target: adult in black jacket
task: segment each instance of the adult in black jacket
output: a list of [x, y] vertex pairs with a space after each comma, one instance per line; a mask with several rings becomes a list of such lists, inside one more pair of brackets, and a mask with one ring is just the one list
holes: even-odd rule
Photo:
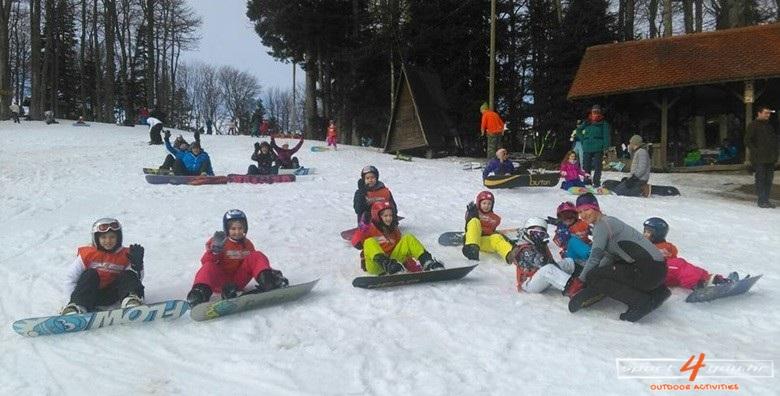
[[775, 111], [766, 106], [759, 106], [757, 112], [756, 119], [748, 125], [744, 138], [745, 146], [749, 149], [750, 161], [755, 171], [755, 186], [758, 206], [762, 208], [774, 208], [775, 206], [769, 199], [773, 182], [774, 170], [775, 165], [778, 159], [778, 133], [770, 123], [770, 117]]

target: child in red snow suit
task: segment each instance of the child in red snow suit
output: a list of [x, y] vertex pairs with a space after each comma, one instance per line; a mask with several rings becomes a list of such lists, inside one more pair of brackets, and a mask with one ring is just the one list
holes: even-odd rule
[[111, 305], [121, 301], [122, 309], [143, 304], [144, 288], [141, 282], [143, 275], [143, 263], [144, 249], [141, 245], [133, 244], [128, 247], [122, 247], [122, 228], [118, 220], [111, 218], [102, 218], [93, 223], [91, 236], [92, 244], [78, 248], [77, 256], [68, 272], [68, 281], [71, 301], [61, 311], [62, 315], [83, 313], [94, 311], [97, 306]]
[[678, 286], [690, 289], [712, 285], [732, 282], [738, 275], [734, 272], [729, 277], [725, 277], [719, 274], [711, 274], [704, 269], [694, 265], [682, 258], [677, 257], [678, 251], [676, 246], [666, 241], [665, 239], [669, 229], [668, 223], [660, 218], [655, 217], [647, 219], [644, 223], [644, 237], [651, 241], [663, 254], [666, 260], [667, 270], [665, 281], [666, 287]]
[[329, 147], [332, 145], [335, 151], [337, 148], [336, 144], [337, 136], [337, 131], [335, 123], [333, 120], [329, 120], [329, 125], [327, 129], [327, 134], [326, 138], [327, 146]]
[[364, 271], [374, 275], [394, 274], [405, 269], [410, 272], [426, 271], [445, 268], [442, 264], [433, 258], [430, 254], [414, 235], [410, 234], [402, 235], [398, 228], [398, 220], [392, 206], [389, 202], [382, 201], [374, 203], [371, 208], [371, 222], [367, 229], [357, 231], [353, 244], [356, 248], [361, 249], [361, 266]]
[[213, 292], [221, 293], [223, 299], [237, 297], [239, 291], [243, 291], [245, 286], [253, 279], [257, 280], [257, 285], [255, 289], [246, 293], [262, 292], [288, 286], [288, 281], [280, 271], [271, 268], [268, 259], [262, 252], [255, 250], [254, 246], [251, 241], [246, 238], [248, 223], [246, 215], [241, 210], [233, 209], [226, 212], [223, 217], [223, 230], [215, 232], [213, 236], [206, 243], [206, 250], [201, 259], [201, 267], [196, 274], [191, 291], [187, 295], [188, 302], [193, 306], [204, 302], [208, 302]]

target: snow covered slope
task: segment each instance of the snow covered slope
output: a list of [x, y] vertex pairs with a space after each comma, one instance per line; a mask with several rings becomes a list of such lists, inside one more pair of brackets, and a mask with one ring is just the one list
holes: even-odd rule
[[[458, 249], [438, 246], [440, 232], [462, 229], [465, 206], [482, 188], [479, 173], [461, 170], [457, 159], [398, 161], [369, 148], [340, 146], [338, 151], [310, 152], [309, 147], [323, 142], [306, 142], [297, 155], [303, 165], [316, 167], [318, 173], [299, 182], [268, 185], [166, 186], [146, 184], [140, 168], [160, 165], [166, 153], [162, 146], [147, 146], [147, 127], [128, 128], [95, 123], [89, 128], [74, 128], [67, 120], [58, 125], [0, 123], [0, 394], [324, 394], [328, 395], [625, 394], [651, 393], [653, 383], [687, 384], [683, 379], [618, 379], [616, 358], [665, 358], [683, 360], [703, 352], [710, 359], [777, 360], [780, 355], [778, 272], [780, 265], [780, 210], [758, 209], [752, 202], [730, 201], [712, 194], [713, 188], [725, 182], [750, 183], [749, 175], [653, 175], [653, 183], [678, 185], [684, 196], [646, 199], [607, 196], [600, 198], [602, 210], [640, 228], [647, 216], [663, 216], [671, 225], [669, 239], [679, 247], [681, 256], [716, 273], [736, 272], [765, 275], [750, 294], [710, 303], [685, 304], [686, 290], [677, 289], [662, 307], [635, 325], [617, 320], [625, 306], [609, 300], [574, 315], [567, 312], [565, 298], [553, 291], [540, 295], [518, 294], [514, 285], [514, 269], [488, 254], [464, 281], [367, 291], [351, 287], [351, 278], [360, 275], [358, 252], [341, 239], [338, 232], [354, 225], [352, 198], [362, 166], [373, 163], [394, 195], [404, 220], [402, 230], [416, 234], [434, 255], [448, 266], [468, 265]], [[78, 246], [88, 243], [91, 223], [99, 217], [117, 217], [124, 225], [124, 242], [145, 245], [147, 301], [184, 297], [189, 289], [207, 238], [220, 227], [223, 212], [238, 207], [249, 215], [249, 237], [293, 283], [322, 278], [312, 294], [301, 301], [208, 322], [193, 322], [186, 316], [173, 322], [123, 326], [72, 335], [32, 338], [19, 337], [9, 326], [14, 320], [56, 313], [67, 301], [63, 275]], [[560, 202], [574, 197], [557, 188], [496, 190], [496, 212], [504, 218], [501, 227], [520, 226], [529, 215], [551, 215]], [[203, 147], [211, 156], [216, 174], [245, 173], [256, 138], [230, 136], [203, 136]], [[745, 394], [777, 394], [778, 378], [701, 378], [696, 383], [736, 383]]]

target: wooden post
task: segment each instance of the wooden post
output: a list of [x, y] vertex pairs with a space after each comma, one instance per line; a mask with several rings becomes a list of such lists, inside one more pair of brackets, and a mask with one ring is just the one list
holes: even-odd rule
[[660, 153], [662, 169], [666, 169], [668, 164], [667, 162], [668, 140], [668, 117], [669, 103], [668, 98], [665, 93], [662, 98], [661, 106], [661, 148]]
[[494, 89], [495, 81], [495, 43], [496, 5], [496, 0], [492, 0], [491, 3], [490, 48], [490, 60], [489, 75], [490, 73], [489, 82], [489, 107], [491, 110], [495, 110], [494, 103], [495, 87]]
[[[743, 101], [745, 105], [745, 130], [752, 120], [753, 106], [754, 98], [754, 79], [745, 81]], [[749, 148], [745, 146], [745, 163], [749, 162], [750, 154]]]

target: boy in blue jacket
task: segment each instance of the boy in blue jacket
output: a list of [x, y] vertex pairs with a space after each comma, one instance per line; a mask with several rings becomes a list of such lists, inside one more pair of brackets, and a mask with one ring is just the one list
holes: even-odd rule
[[207, 175], [212, 176], [214, 175], [209, 156], [206, 152], [201, 149], [199, 137], [196, 133], [196, 141], [191, 144], [188, 150], [182, 150], [173, 147], [170, 143], [170, 131], [165, 131], [165, 148], [175, 157], [175, 162], [173, 167], [173, 171], [175, 175], [193, 176], [198, 175]]

